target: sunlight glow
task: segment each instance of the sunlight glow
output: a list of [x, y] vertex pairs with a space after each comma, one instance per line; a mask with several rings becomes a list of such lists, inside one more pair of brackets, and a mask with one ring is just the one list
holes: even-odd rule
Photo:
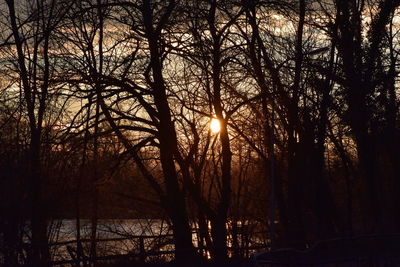
[[210, 129], [212, 133], [218, 133], [220, 130], [221, 129], [220, 122], [217, 118], [212, 118], [210, 124]]

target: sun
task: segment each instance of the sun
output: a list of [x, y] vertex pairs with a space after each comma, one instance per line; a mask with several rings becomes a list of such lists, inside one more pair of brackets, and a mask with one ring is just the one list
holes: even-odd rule
[[210, 129], [212, 133], [216, 133], [220, 132], [221, 128], [220, 121], [216, 118], [212, 118], [210, 124]]

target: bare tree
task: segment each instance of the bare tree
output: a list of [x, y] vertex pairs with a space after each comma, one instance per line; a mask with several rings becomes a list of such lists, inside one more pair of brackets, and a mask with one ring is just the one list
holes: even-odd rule
[[44, 125], [44, 120], [49, 102], [50, 79], [54, 64], [50, 57], [51, 41], [51, 36], [54, 29], [59, 24], [64, 12], [61, 7], [65, 5], [59, 1], [39, 2], [28, 1], [15, 4], [14, 0], [6, 1], [8, 8], [8, 17], [10, 25], [10, 43], [15, 49], [15, 65], [18, 76], [21, 82], [24, 104], [28, 117], [30, 136], [28, 158], [28, 167], [26, 177], [29, 181], [31, 208], [32, 254], [29, 262], [34, 265], [44, 265], [48, 264], [50, 257], [47, 244], [47, 229], [45, 204], [43, 201], [43, 185], [44, 177], [41, 169], [42, 147], [42, 140]]

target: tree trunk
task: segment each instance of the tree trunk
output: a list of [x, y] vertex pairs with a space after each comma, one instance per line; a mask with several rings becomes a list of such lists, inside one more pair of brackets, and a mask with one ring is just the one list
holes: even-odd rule
[[[160, 32], [154, 29], [154, 23], [152, 11], [149, 0], [144, 0], [142, 11], [146, 35], [149, 44], [150, 54], [150, 64], [152, 71], [153, 81], [151, 84], [154, 98], [154, 102], [159, 115], [158, 137], [160, 145], [160, 158], [166, 187], [167, 211], [171, 220], [172, 224], [177, 260], [187, 260], [195, 256], [195, 252], [192, 241], [192, 236], [186, 206], [186, 201], [178, 180], [178, 175], [175, 166], [174, 155], [178, 152], [177, 137], [172, 119], [171, 113], [166, 92], [167, 91], [162, 72], [162, 58], [159, 45], [160, 38]], [[164, 15], [168, 17], [172, 11], [175, 5], [174, 1], [170, 1], [168, 9]]]
[[33, 266], [48, 266], [50, 258], [48, 247], [46, 212], [46, 205], [42, 199], [42, 178], [40, 172], [40, 131], [35, 129], [36, 130], [32, 130], [30, 150], [30, 172], [29, 174], [31, 190], [31, 220], [32, 242], [32, 257], [29, 263]]
[[305, 17], [305, 6], [306, 4], [304, 0], [299, 0], [299, 20], [297, 28], [296, 41], [296, 46], [295, 69], [293, 84], [291, 87], [292, 91], [292, 97], [289, 102], [288, 111], [288, 127], [287, 131], [288, 137], [288, 146], [287, 150], [288, 164], [288, 212], [289, 238], [294, 246], [301, 245], [297, 243], [304, 241], [304, 227], [302, 219], [303, 215], [303, 204], [304, 196], [303, 187], [304, 181], [301, 180], [305, 174], [301, 171], [305, 169], [301, 161], [301, 156], [299, 156], [299, 146], [298, 141], [300, 133], [298, 125], [300, 118], [298, 117], [299, 105], [301, 75], [303, 59], [303, 32]]

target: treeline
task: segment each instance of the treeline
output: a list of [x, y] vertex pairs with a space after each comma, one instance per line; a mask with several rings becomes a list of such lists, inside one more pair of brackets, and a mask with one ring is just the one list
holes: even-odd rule
[[[51, 260], [47, 227], [49, 218], [57, 214], [57, 200], [60, 194], [69, 195], [79, 228], [82, 200], [91, 205], [92, 230], [90, 256], [95, 259], [97, 221], [102, 208], [99, 202], [104, 188], [111, 190], [115, 184], [119, 195], [164, 211], [171, 225], [177, 261], [199, 256], [192, 241], [192, 227], [195, 222], [200, 234], [200, 243], [206, 247], [212, 259], [224, 259], [229, 256], [227, 238], [233, 236], [232, 246], [240, 246], [236, 236], [240, 228], [256, 222], [269, 231], [273, 247], [301, 246], [306, 242], [338, 236], [399, 231], [400, 220], [399, 103], [398, 73], [399, 69], [399, 0], [288, 0], [282, 1], [240, 0], [154, 1], [84, 0], [6, 1], [1, 3], [0, 126], [1, 228], [2, 248], [5, 264], [13, 266], [19, 261], [24, 234], [20, 226], [29, 218], [30, 232], [27, 262], [34, 266], [42, 266]], [[208, 125], [213, 117], [220, 121], [220, 132], [211, 132]]]

